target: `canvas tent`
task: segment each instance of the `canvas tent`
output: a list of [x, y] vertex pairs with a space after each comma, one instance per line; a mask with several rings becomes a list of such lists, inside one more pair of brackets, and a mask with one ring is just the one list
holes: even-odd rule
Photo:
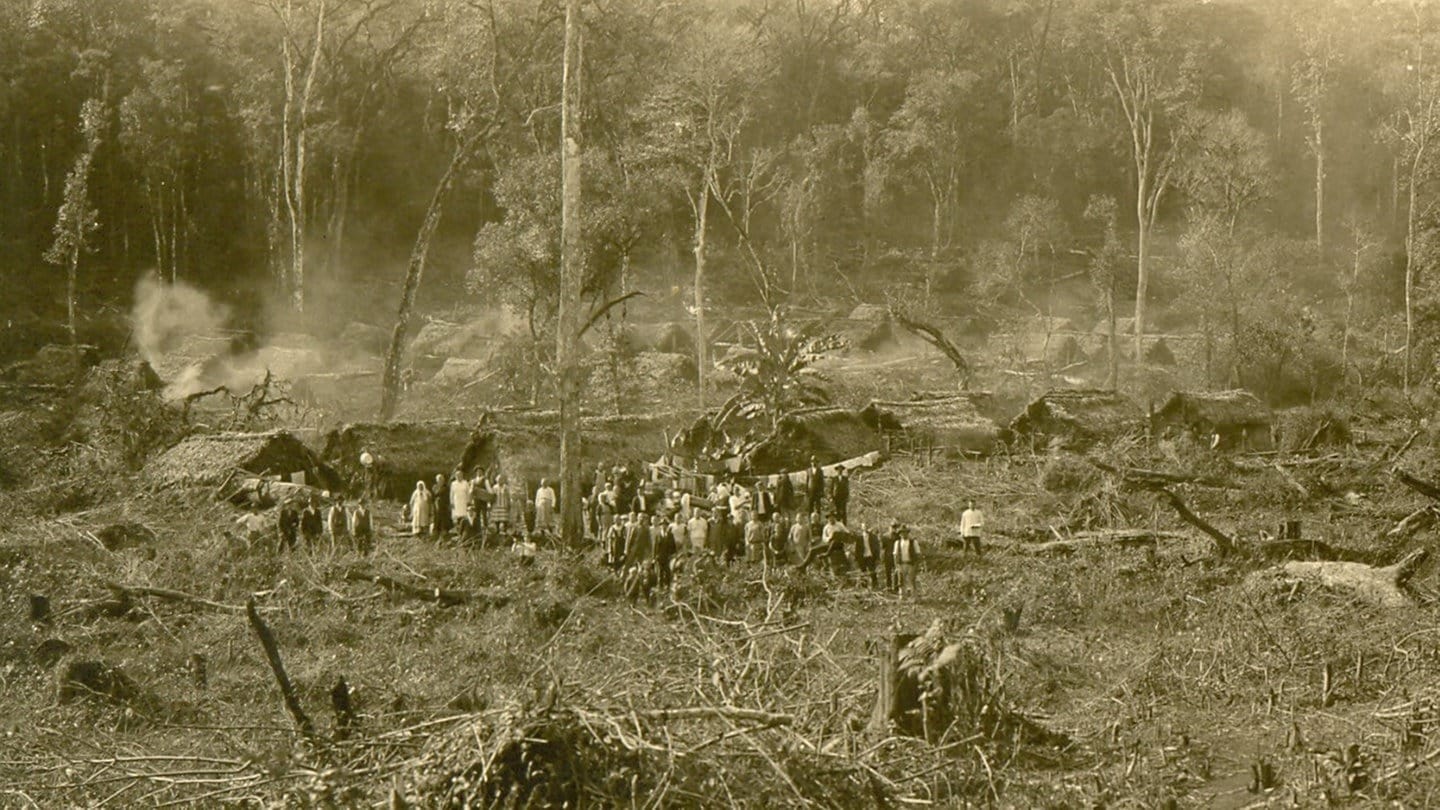
[[1219, 392], [1174, 392], [1166, 402], [1152, 417], [1152, 428], [1158, 432], [1184, 430], [1217, 449], [1260, 450], [1274, 449], [1271, 428], [1273, 416], [1268, 406], [1252, 393], [1239, 389]]
[[1134, 402], [1112, 391], [1093, 389], [1051, 390], [1033, 401], [1011, 422], [1011, 430], [1018, 439], [1030, 442], [1033, 447], [1080, 449], [1099, 441], [1140, 433], [1144, 425], [1144, 414]]
[[335, 472], [322, 463], [298, 438], [285, 431], [259, 433], [219, 433], [191, 435], [150, 461], [145, 470], [146, 479], [157, 488], [203, 486], [217, 487], [242, 473], [280, 477], [288, 481], [295, 480], [296, 473], [303, 474], [303, 483], [327, 489], [339, 488], [341, 482]]

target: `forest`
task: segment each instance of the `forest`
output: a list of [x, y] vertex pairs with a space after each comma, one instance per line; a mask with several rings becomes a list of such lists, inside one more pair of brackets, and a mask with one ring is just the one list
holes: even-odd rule
[[[1249, 385], [1277, 404], [1312, 401], [1354, 386], [1414, 387], [1432, 377], [1437, 299], [1431, 271], [1440, 255], [1440, 6], [1419, 0], [1148, 0], [719, 0], [702, 3], [611, 0], [585, 4], [581, 22], [579, 131], [584, 164], [583, 295], [591, 306], [638, 289], [653, 309], [681, 321], [702, 311], [755, 312], [780, 304], [821, 309], [867, 300], [930, 318], [957, 318], [972, 337], [1062, 318], [1110, 324], [1111, 385], [1121, 356], [1146, 332], [1190, 335], [1202, 386]], [[560, 112], [563, 6], [558, 0], [6, 0], [0, 4], [0, 161], [4, 178], [0, 216], [7, 351], [53, 342], [57, 322], [90, 343], [110, 343], [139, 278], [188, 282], [232, 304], [235, 329], [332, 334], [356, 319], [391, 329], [408, 265], [419, 263], [421, 310], [503, 309], [526, 325], [522, 338], [553, 354], [560, 258]]]

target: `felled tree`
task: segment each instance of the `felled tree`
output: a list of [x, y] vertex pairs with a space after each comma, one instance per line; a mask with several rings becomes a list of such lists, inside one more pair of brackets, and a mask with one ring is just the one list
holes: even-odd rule
[[787, 323], [783, 308], [777, 307], [771, 310], [769, 319], [763, 323], [747, 322], [744, 327], [755, 345], [722, 364], [740, 378], [739, 389], [718, 415], [716, 423], [721, 425], [732, 415], [748, 420], [766, 418], [773, 430], [783, 417], [797, 409], [827, 403], [830, 397], [822, 384], [824, 378], [814, 365], [827, 354], [844, 346], [843, 340], [836, 335], [812, 333]]
[[76, 318], [78, 268], [81, 255], [90, 249], [89, 238], [98, 227], [98, 211], [91, 205], [89, 179], [93, 162], [101, 140], [101, 132], [106, 116], [104, 104], [97, 98], [85, 100], [80, 113], [80, 128], [84, 143], [66, 179], [62, 201], [54, 228], [55, 240], [44, 255], [46, 262], [66, 267], [67, 327], [72, 345], [78, 342]]

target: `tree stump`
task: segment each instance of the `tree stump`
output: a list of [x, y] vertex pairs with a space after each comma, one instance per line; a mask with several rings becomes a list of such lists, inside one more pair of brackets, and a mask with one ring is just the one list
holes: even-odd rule
[[29, 617], [30, 621], [44, 623], [49, 621], [51, 614], [51, 608], [48, 596], [39, 594], [31, 594], [29, 597]]
[[920, 693], [918, 678], [902, 671], [899, 664], [901, 650], [917, 638], [919, 634], [909, 633], [898, 633], [882, 643], [878, 658], [878, 688], [877, 697], [869, 728], [879, 734], [894, 726], [898, 733], [917, 737], [922, 733]]
[[1414, 606], [1416, 600], [1402, 587], [1429, 555], [1425, 549], [1417, 549], [1390, 566], [1378, 567], [1356, 562], [1331, 561], [1313, 562], [1290, 561], [1277, 568], [1281, 578], [1311, 582], [1336, 591], [1348, 592], [1361, 601], [1387, 608], [1398, 608]]

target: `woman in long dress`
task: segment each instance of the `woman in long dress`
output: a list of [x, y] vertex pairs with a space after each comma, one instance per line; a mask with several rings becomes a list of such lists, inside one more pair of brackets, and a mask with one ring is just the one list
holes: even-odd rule
[[555, 515], [557, 499], [555, 491], [550, 485], [547, 479], [542, 479], [535, 495], [536, 529], [541, 531], [554, 532], [555, 528]]
[[432, 523], [433, 513], [433, 504], [430, 492], [423, 480], [417, 483], [408, 505], [412, 532], [413, 536], [420, 536], [429, 532]]
[[496, 479], [493, 489], [494, 500], [491, 506], [490, 514], [491, 522], [497, 529], [502, 539], [508, 530], [511, 517], [512, 505], [511, 494], [504, 474], [499, 474]]

